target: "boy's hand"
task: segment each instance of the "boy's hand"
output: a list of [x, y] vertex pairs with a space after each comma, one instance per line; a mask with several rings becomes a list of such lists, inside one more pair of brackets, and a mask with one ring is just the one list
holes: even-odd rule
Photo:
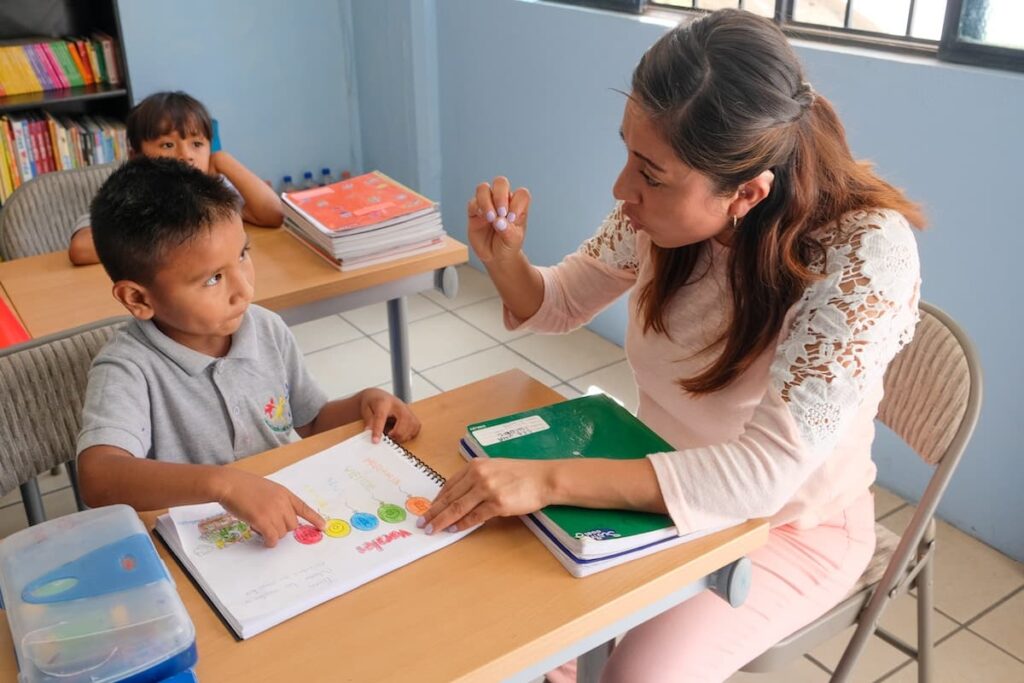
[[274, 547], [279, 540], [298, 526], [300, 517], [321, 530], [326, 526], [323, 518], [285, 487], [262, 477], [231, 468], [223, 468], [222, 472], [225, 478], [223, 492], [218, 502], [228, 511], [248, 524], [262, 536], [267, 547]]
[[396, 442], [401, 442], [414, 438], [420, 430], [420, 421], [405, 403], [388, 392], [375, 388], [362, 390], [359, 395], [360, 413], [367, 427], [371, 429], [373, 442], [377, 443], [385, 432]]

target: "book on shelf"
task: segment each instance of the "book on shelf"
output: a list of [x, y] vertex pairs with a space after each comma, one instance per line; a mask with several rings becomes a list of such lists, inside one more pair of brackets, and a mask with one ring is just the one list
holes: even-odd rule
[[267, 478], [285, 486], [325, 518], [327, 524], [323, 532], [304, 522], [272, 548], [266, 548], [253, 530], [215, 503], [174, 508], [158, 518], [155, 529], [239, 638], [246, 639], [314, 607], [454, 543], [472, 531], [428, 535], [415, 524], [441, 488], [445, 479], [406, 449], [385, 438], [375, 445], [366, 431], [274, 473]]
[[437, 204], [377, 171], [316, 188], [282, 193], [286, 228], [294, 237], [317, 253], [333, 266], [344, 271], [365, 267], [438, 249], [443, 246], [445, 233]]
[[31, 112], [0, 115], [0, 163], [7, 171], [0, 175], [0, 201], [5, 201], [15, 189], [27, 181], [44, 173], [126, 160], [128, 155], [128, 145], [124, 123], [102, 116], [76, 115], [55, 115], [49, 112]]
[[60, 90], [87, 85], [101, 84], [120, 85], [123, 80], [117, 57], [117, 45], [111, 36], [98, 31], [89, 38], [69, 37], [64, 39], [40, 38], [27, 38], [11, 41], [4, 41], [0, 46], [0, 95], [13, 95]]
[[[652, 453], [676, 450], [614, 400], [603, 393], [584, 396], [539, 408], [469, 425], [459, 450], [465, 458], [486, 457], [537, 460], [580, 458], [641, 459]], [[583, 576], [684, 543], [714, 531], [710, 530], [681, 535], [668, 515], [630, 510], [594, 509], [553, 504], [522, 518], [525, 524], [574, 576]]]

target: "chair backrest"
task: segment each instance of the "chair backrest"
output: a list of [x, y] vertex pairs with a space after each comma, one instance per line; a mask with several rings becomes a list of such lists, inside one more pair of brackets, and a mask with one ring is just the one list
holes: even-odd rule
[[879, 406], [878, 419], [891, 429], [927, 463], [935, 466], [949, 458], [959, 458], [977, 420], [982, 396], [980, 363], [973, 345], [959, 326], [945, 312], [923, 301], [920, 306], [920, 318], [913, 340], [891, 363], [884, 377], [884, 397]]
[[46, 173], [30, 180], [13, 192], [0, 213], [0, 257], [6, 260], [21, 258], [66, 249], [71, 232], [77, 219], [89, 210], [89, 206], [98, 189], [117, 166], [113, 163], [65, 171]]
[[127, 319], [123, 317], [103, 321], [3, 349], [0, 353], [0, 432], [0, 496], [39, 474], [74, 458], [88, 373], [92, 360], [101, 348]]

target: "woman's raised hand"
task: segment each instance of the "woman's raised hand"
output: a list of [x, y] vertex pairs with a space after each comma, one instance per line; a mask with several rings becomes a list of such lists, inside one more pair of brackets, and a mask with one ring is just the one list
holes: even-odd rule
[[501, 176], [495, 178], [491, 184], [483, 183], [477, 186], [475, 196], [468, 202], [467, 209], [468, 218], [467, 229], [469, 240], [478, 257], [485, 263], [496, 262], [517, 255], [520, 251], [524, 240], [530, 202], [530, 192], [525, 188], [519, 188], [511, 193], [508, 178]]

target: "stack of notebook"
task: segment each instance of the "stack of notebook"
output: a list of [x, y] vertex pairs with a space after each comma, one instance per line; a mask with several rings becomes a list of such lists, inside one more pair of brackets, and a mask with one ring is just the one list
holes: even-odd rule
[[[640, 459], [651, 453], [676, 450], [610, 397], [599, 393], [469, 426], [459, 446], [465, 458], [493, 457], [542, 460], [568, 458]], [[580, 577], [689, 541], [714, 530], [707, 530], [680, 535], [669, 516], [639, 511], [590, 509], [567, 506], [549, 506], [520, 518], [571, 574]]]
[[282, 194], [285, 211], [285, 227], [304, 244], [343, 272], [439, 249], [443, 246], [445, 235], [438, 206], [427, 198], [403, 186], [382, 173], [375, 171], [330, 185]]

